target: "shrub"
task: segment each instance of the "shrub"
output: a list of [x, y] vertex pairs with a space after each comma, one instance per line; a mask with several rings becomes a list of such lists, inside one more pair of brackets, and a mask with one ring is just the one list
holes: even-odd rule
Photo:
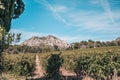
[[60, 56], [60, 54], [51, 54], [51, 55], [47, 61], [48, 61], [46, 68], [47, 77], [52, 78], [54, 78], [56, 80], [57, 79], [58, 80], [60, 78], [60, 74], [59, 70], [63, 62], [63, 60]]
[[35, 67], [34, 58], [34, 54], [4, 54], [3, 57], [4, 57], [3, 62], [3, 66], [4, 70], [3, 68], [4, 72], [9, 72], [16, 75], [22, 75], [23, 76], [32, 75], [33, 70], [34, 72]]
[[[118, 73], [119, 76], [120, 74], [120, 52], [119, 54], [120, 50], [120, 47], [105, 47], [101, 48], [87, 49], [78, 50], [74, 50], [62, 51], [62, 54], [59, 56], [62, 57], [64, 61], [62, 65], [62, 69], [63, 68], [67, 70], [74, 71], [79, 77], [80, 75], [82, 79], [85, 75], [86, 75], [94, 78], [98, 80], [101, 79], [105, 79], [105, 78], [114, 74], [114, 69], [116, 69]], [[42, 63], [40, 64], [44, 65], [44, 67], [48, 66], [48, 61], [50, 60], [48, 60], [51, 56], [51, 54], [49, 53], [45, 54], [40, 54], [40, 59]], [[52, 69], [53, 68], [48, 68], [49, 71], [51, 69], [51, 73], [52, 73]], [[51, 62], [54, 62], [54, 60], [52, 61], [51, 59]], [[53, 64], [51, 63], [50, 63], [51, 65]], [[57, 51], [56, 54], [58, 53]]]

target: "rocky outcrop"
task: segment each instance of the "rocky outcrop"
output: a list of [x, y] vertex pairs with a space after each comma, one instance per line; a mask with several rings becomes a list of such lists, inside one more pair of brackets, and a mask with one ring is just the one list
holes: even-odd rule
[[60, 39], [54, 36], [50, 35], [49, 35], [45, 37], [41, 37], [35, 36], [23, 42], [22, 45], [33, 46], [39, 46], [44, 45], [53, 46], [51, 47], [57, 46], [58, 48], [62, 48], [63, 49], [64, 48], [65, 49], [69, 47], [69, 44], [63, 40]]

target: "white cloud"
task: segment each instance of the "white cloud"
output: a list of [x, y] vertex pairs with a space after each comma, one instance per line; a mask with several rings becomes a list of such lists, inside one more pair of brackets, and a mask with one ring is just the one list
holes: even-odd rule
[[11, 32], [16, 33], [21, 33], [22, 35], [21, 34], [21, 39], [20, 43], [26, 40], [27, 39], [28, 39], [34, 36], [42, 36], [46, 35], [46, 34], [34, 32], [32, 32], [21, 30], [15, 29], [11, 29], [10, 33]]
[[34, 0], [36, 1], [45, 6], [46, 6], [46, 8], [52, 12], [56, 19], [64, 23], [65, 25], [70, 26], [75, 26], [81, 28], [87, 29], [88, 31], [88, 29], [92, 31], [104, 30], [105, 29], [110, 30], [108, 29], [112, 28], [112, 26], [116, 25], [115, 22], [112, 11], [111, 10], [109, 4], [107, 0], [91, 0], [91, 3], [95, 4], [100, 3], [101, 3], [102, 7], [105, 9], [106, 13], [106, 14], [93, 11], [79, 11], [75, 12], [71, 9], [65, 6], [61, 5], [51, 5], [51, 4], [46, 1], [48, 0]]
[[69, 42], [73, 42], [74, 40], [78, 40], [78, 37], [72, 37], [68, 36], [70, 37], [66, 36], [60, 35], [49, 33], [40, 33], [27, 31], [15, 29], [11, 29], [11, 31], [9, 32], [16, 33], [21, 33], [22, 35], [21, 34], [21, 39], [20, 43], [34, 36], [43, 37], [43, 36], [52, 35], [57, 37], [65, 41]]
[[[106, 13], [106, 14], [102, 12], [98, 13], [100, 12], [86, 11], [79, 11], [75, 12], [71, 10], [71, 12], [69, 7], [69, 10], [66, 6], [60, 5], [54, 5], [54, 6], [49, 3], [45, 0], [36, 0], [38, 1], [48, 8], [49, 10], [53, 12], [53, 14], [57, 20], [61, 21], [62, 22], [66, 24], [64, 25], [71, 26], [77, 26], [81, 28], [81, 27], [88, 30], [94, 31], [105, 30], [109, 31], [110, 29], [110, 31], [114, 29], [114, 30], [119, 30], [115, 28], [118, 28], [118, 24], [116, 23], [115, 22], [114, 15], [112, 14], [114, 14], [111, 10], [111, 9], [107, 0], [94, 0], [90, 1], [96, 4], [99, 3], [101, 3], [101, 4], [104, 9]], [[114, 25], [114, 28], [113, 27]]]
[[[85, 30], [89, 32], [99, 33], [104, 34], [105, 32], [106, 36], [106, 37], [114, 35], [120, 35], [119, 33], [120, 31], [120, 26], [119, 28], [120, 22], [120, 11], [114, 10], [114, 12], [112, 12], [111, 7], [109, 4], [110, 3], [106, 0], [91, 0], [92, 5], [93, 4], [100, 5], [105, 11], [106, 12], [98, 11], [100, 12], [92, 11], [88, 11], [90, 10], [84, 11], [80, 10], [80, 11], [73, 6], [72, 7], [76, 9], [72, 9], [62, 5], [53, 5], [47, 2], [47, 0], [37, 0], [40, 4], [42, 3], [46, 8], [52, 12], [56, 19], [62, 22], [66, 25], [72, 27], [76, 27], [79, 29], [76, 31], [81, 31]], [[71, 42], [72, 41], [84, 39], [88, 39], [88, 38], [92, 39], [96, 39], [98, 38], [100, 39], [99, 35], [98, 37], [96, 37], [90, 36], [90, 37], [86, 35], [79, 35], [74, 37], [72, 36], [62, 36], [61, 38], [65, 39], [66, 40]], [[102, 35], [101, 38], [101, 39], [103, 39], [102, 37], [105, 35]]]
[[[90, 3], [97, 5], [101, 4], [101, 5], [105, 11], [106, 15], [111, 21], [113, 23], [115, 23], [113, 13], [111, 9], [111, 7], [108, 1], [109, 0], [91, 0]], [[116, 3], [116, 1], [112, 1], [112, 3]]]
[[59, 38], [63, 40], [68, 42], [69, 43], [78, 42], [82, 41], [86, 41], [90, 39], [90, 40], [99, 41], [108, 41], [113, 40], [118, 37], [118, 35], [114, 36], [114, 38], [112, 40], [110, 36], [106, 35], [102, 36], [104, 35], [99, 36], [85, 35], [79, 35], [71, 36], [67, 36], [63, 35], [65, 36], [58, 36]]
[[112, 22], [115, 23], [111, 9], [108, 1], [106, 0], [100, 0], [101, 4], [106, 12], [106, 13]]
[[11, 32], [16, 33], [22, 33], [21, 39], [20, 43], [21, 43], [26, 40], [34, 36], [43, 37], [43, 36], [52, 35], [58, 38], [60, 38], [60, 39], [65, 41], [69, 43], [74, 42], [76, 42], [82, 40], [94, 39], [96, 37], [85, 35], [87, 36], [83, 35], [72, 36], [64, 35], [57, 34], [47, 33], [42, 33], [32, 32], [21, 30], [15, 29], [11, 29], [10, 33]]
[[[97, 40], [104, 41], [108, 41], [112, 39], [110, 38], [111, 34], [110, 36], [106, 35], [96, 36], [87, 34], [85, 35], [80, 34], [72, 36], [73, 35], [64, 35], [58, 34], [46, 33], [42, 33], [32, 32], [21, 30], [15, 29], [11, 29], [11, 32], [18, 33], [22, 33], [21, 39], [20, 43], [21, 43], [26, 40], [34, 36], [42, 37], [45, 36], [52, 35], [58, 38], [60, 38], [60, 39], [65, 41], [69, 43], [76, 42], [78, 42], [82, 40], [86, 40], [84, 41], [91, 39], [97, 41]], [[118, 34], [114, 35], [113, 33], [114, 37], [115, 35], [114, 39], [120, 35]]]
[[61, 39], [66, 41], [70, 43], [74, 42], [78, 42], [82, 40], [94, 39], [96, 37], [85, 35], [87, 36], [83, 35], [76, 35], [78, 36], [74, 35], [76, 36], [59, 36]]
[[82, 11], [80, 12], [70, 13], [68, 17], [69, 17], [69, 22], [71, 25], [72, 26], [76, 26], [79, 28], [77, 29], [83, 30], [81, 29], [86, 30], [93, 32], [96, 32], [97, 30], [97, 34], [98, 33], [102, 32], [101, 33], [106, 31], [106, 33], [107, 33], [118, 32], [116, 33], [120, 32], [120, 26], [119, 28], [120, 22], [120, 11], [115, 11], [113, 12], [114, 18], [114, 19], [116, 22], [115, 24], [111, 22], [111, 21], [108, 17], [107, 15], [106, 17], [106, 14], [102, 12], [96, 12], [92, 11], [94, 12], [89, 11], [91, 12]]
[[60, 5], [55, 5], [54, 7], [53, 5], [55, 12], [60, 13], [64, 13], [68, 11], [68, 8], [66, 6]]
[[56, 19], [62, 22], [67, 25], [69, 25], [66, 21], [59, 13], [64, 12], [68, 10], [67, 7], [59, 5], [60, 6], [54, 6], [50, 4], [50, 3], [45, 0], [34, 0], [37, 2], [44, 5], [46, 8], [52, 12]]

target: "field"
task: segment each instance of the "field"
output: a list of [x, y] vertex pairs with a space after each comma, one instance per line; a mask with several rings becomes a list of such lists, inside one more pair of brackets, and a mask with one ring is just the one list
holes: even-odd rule
[[[59, 51], [47, 53], [43, 53], [37, 54], [39, 57], [40, 65], [47, 73], [45, 74], [49, 74], [51, 72], [52, 72], [51, 74], [54, 74], [54, 68], [58, 67], [57, 68], [59, 69], [60, 68], [76, 73], [76, 75], [80, 77], [80, 78], [87, 75], [88, 76], [92, 77], [96, 79], [103, 79], [103, 80], [107, 77], [111, 75], [113, 76], [115, 73], [116, 70], [118, 77], [120, 74], [120, 46], [114, 47], [114, 46], [112, 47], [107, 47], [95, 48], [85, 49], [71, 50]], [[24, 54], [20, 53], [22, 54], [4, 54], [3, 57], [4, 64], [3, 67], [4, 73], [10, 73], [14, 75], [20, 76], [29, 77], [33, 76], [33, 73], [35, 69], [35, 54], [27, 53], [28, 54]], [[9, 80], [9, 78], [7, 79]]]
[[[6, 54], [6, 52], [3, 56], [3, 66], [4, 76], [3, 74], [4, 78], [6, 78], [6, 76], [9, 76], [13, 79], [12, 75], [13, 76], [17, 78], [29, 76], [31, 76], [33, 71], [35, 70], [35, 61], [34, 63], [35, 58], [35, 54], [20, 54], [22, 53], [18, 54]], [[5, 76], [6, 73], [8, 75]], [[9, 78], [7, 79], [9, 80]]]

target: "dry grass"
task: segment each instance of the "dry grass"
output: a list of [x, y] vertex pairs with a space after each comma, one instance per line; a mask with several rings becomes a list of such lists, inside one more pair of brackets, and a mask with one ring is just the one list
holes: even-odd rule
[[86, 77], [82, 80], [95, 80], [92, 78], [87, 76], [88, 77]]
[[12, 74], [6, 73], [4, 73], [2, 74], [3, 80], [26, 80], [26, 78], [22, 76], [16, 76]]

